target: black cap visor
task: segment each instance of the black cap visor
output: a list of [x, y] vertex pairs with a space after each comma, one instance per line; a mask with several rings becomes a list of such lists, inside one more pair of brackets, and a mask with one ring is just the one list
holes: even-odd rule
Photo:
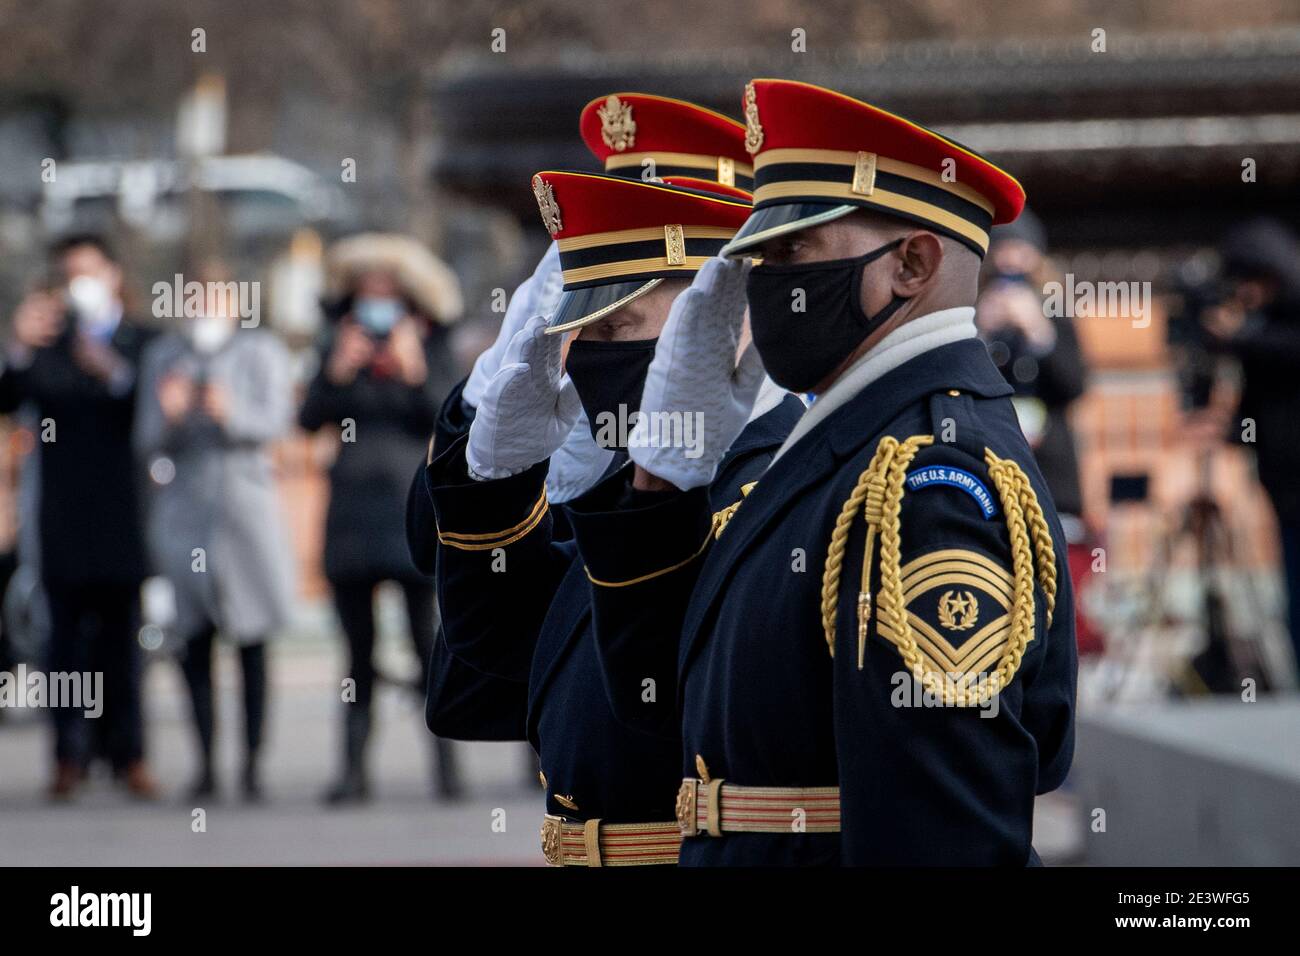
[[564, 291], [559, 300], [555, 311], [548, 323], [546, 334], [556, 334], [589, 324], [613, 312], [656, 287], [663, 278], [653, 278], [611, 283]]
[[842, 204], [797, 202], [769, 206], [755, 210], [736, 234], [721, 251], [721, 255], [729, 257], [750, 254], [754, 248], [773, 238], [835, 220], [856, 210], [859, 206]]

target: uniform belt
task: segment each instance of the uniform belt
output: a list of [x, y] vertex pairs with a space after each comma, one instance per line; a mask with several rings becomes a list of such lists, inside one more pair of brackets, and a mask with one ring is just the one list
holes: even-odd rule
[[686, 777], [679, 790], [676, 807], [681, 834], [686, 837], [704, 834], [719, 836], [728, 832], [803, 833], [830, 833], [840, 831], [839, 787], [790, 788], [742, 786], [725, 782], [721, 779], [706, 781]]
[[676, 865], [682, 834], [678, 824], [669, 822], [641, 823], [606, 823], [596, 818], [582, 823], [566, 821], [563, 817], [547, 814], [544, 818], [541, 834], [543, 853], [548, 864], [555, 866], [627, 866], [661, 864]]

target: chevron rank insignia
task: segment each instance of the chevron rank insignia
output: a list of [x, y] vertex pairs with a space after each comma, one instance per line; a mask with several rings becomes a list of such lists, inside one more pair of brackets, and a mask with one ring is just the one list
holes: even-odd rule
[[[902, 585], [908, 621], [924, 668], [955, 689], [974, 689], [975, 682], [995, 671], [1007, 645], [1012, 623], [1013, 576], [1010, 569], [976, 551], [965, 549], [942, 549], [920, 556], [901, 567]], [[889, 623], [889, 614], [882, 614], [878, 620], [879, 634], [897, 645], [899, 640]]]

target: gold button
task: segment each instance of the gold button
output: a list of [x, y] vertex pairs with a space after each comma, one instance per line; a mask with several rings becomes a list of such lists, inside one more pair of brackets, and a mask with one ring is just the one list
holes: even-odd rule
[[958, 390], [954, 389], [950, 389], [947, 394], [950, 396], [957, 397], [962, 393]]

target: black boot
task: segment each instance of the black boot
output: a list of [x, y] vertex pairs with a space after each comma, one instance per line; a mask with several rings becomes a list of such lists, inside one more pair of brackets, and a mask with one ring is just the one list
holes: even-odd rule
[[342, 776], [325, 794], [324, 801], [330, 805], [340, 805], [360, 803], [369, 799], [369, 788], [365, 770], [365, 753], [370, 731], [370, 713], [355, 704], [349, 704], [346, 711], [344, 740], [345, 746], [345, 764]]
[[434, 736], [432, 747], [432, 765], [434, 792], [437, 799], [445, 801], [453, 801], [459, 799], [462, 795], [458, 758], [453, 742], [440, 737]]
[[245, 802], [252, 803], [260, 803], [264, 798], [264, 793], [262, 789], [256, 751], [247, 755], [242, 776], [242, 792]]
[[211, 759], [204, 759], [199, 771], [187, 792], [187, 798], [190, 802], [205, 799], [211, 799], [217, 797], [217, 785]]

